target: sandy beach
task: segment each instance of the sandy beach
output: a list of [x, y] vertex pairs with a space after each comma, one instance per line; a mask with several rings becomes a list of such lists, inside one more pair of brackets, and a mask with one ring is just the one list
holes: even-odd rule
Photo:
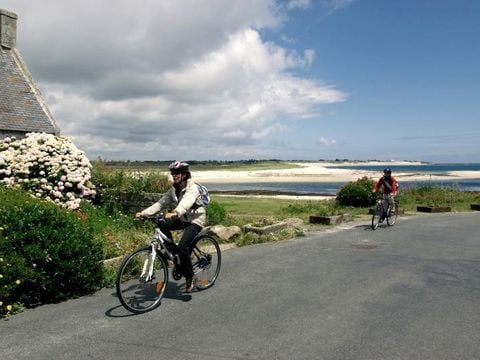
[[[335, 163], [317, 162], [292, 162], [292, 169], [267, 170], [245, 171], [194, 171], [193, 174], [195, 180], [206, 183], [238, 183], [271, 182], [345, 182], [354, 181], [365, 176], [371, 178], [376, 179], [380, 177], [381, 173], [377, 171], [357, 170], [339, 168], [339, 164]], [[431, 180], [453, 180], [480, 179], [480, 171], [452, 171], [448, 173], [440, 175], [425, 174], [420, 172], [397, 172], [396, 174], [394, 170], [393, 174], [399, 181], [404, 180], [414, 181]], [[400, 165], [420, 165], [423, 163], [407, 162], [388, 162], [384, 163], [380, 162], [358, 162], [354, 163], [341, 163], [344, 165], [383, 165], [394, 168]], [[338, 168], [333, 168], [328, 166], [334, 166]]]

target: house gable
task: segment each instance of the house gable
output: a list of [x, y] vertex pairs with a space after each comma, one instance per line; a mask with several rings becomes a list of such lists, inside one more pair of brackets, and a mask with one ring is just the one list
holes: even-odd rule
[[59, 135], [59, 130], [40, 92], [36, 86], [29, 71], [16, 46], [16, 24], [17, 16], [13, 13], [0, 9], [0, 137], [14, 135], [21, 137], [28, 132], [44, 132]]

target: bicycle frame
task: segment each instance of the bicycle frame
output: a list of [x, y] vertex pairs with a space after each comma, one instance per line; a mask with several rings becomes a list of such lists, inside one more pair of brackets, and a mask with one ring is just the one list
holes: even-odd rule
[[166, 255], [168, 260], [174, 261], [174, 256], [171, 251], [167, 248], [166, 243], [169, 242], [174, 245], [173, 240], [169, 239], [159, 228], [155, 228], [155, 232], [150, 245], [151, 247], [151, 256], [145, 260], [142, 271], [141, 278], [145, 278], [145, 282], [151, 281], [153, 277], [154, 267], [154, 260], [157, 254], [157, 249], [159, 248], [161, 249], [160, 253], [163, 255]]
[[382, 209], [382, 216], [385, 217], [387, 216], [389, 209], [390, 206], [387, 198], [383, 198], [378, 201]]

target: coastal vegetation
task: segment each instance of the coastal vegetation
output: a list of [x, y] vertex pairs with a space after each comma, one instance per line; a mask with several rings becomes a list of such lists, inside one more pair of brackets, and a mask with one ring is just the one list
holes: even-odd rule
[[[287, 161], [275, 159], [261, 160], [250, 159], [248, 160], [225, 161], [217, 160], [206, 160], [204, 161], [190, 160], [185, 161], [188, 163], [197, 171], [207, 171], [212, 170], [233, 171], [266, 170], [291, 169], [299, 166], [294, 164], [295, 161]], [[95, 166], [99, 166], [107, 170], [114, 171], [119, 170], [127, 173], [138, 172], [166, 172], [171, 161], [109, 161], [99, 158], [91, 162]]]

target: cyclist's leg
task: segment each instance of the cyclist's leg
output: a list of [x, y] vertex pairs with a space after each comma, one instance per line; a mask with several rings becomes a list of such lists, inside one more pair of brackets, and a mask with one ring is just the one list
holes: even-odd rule
[[390, 215], [390, 212], [395, 211], [394, 195], [392, 194], [388, 194], [387, 201], [388, 199], [389, 213], [389, 214], [386, 215], [388, 216]]
[[160, 230], [168, 237], [171, 239], [173, 239], [171, 231], [174, 230], [180, 230], [185, 228], [185, 226], [183, 222], [179, 219], [170, 219], [159, 225]]
[[201, 226], [194, 224], [187, 224], [186, 222], [182, 237], [178, 245], [180, 258], [182, 265], [182, 269], [187, 282], [192, 280], [193, 276], [194, 276], [191, 259], [191, 254], [193, 247], [195, 238], [198, 233], [202, 230]]
[[389, 196], [386, 194], [382, 194], [382, 213], [380, 219], [380, 223], [382, 223], [386, 217], [387, 215], [388, 201], [387, 197]]
[[[182, 261], [182, 255], [179, 250], [177, 245], [173, 242], [167, 245], [172, 254], [177, 255], [173, 261], [175, 265], [172, 272], [174, 279], [178, 279], [185, 275], [183, 270]], [[163, 223], [159, 225], [160, 230], [169, 238], [173, 240], [172, 234], [172, 230], [181, 230], [185, 228], [185, 223], [181, 221], [182, 220], [178, 219], [173, 219], [167, 220]]]

